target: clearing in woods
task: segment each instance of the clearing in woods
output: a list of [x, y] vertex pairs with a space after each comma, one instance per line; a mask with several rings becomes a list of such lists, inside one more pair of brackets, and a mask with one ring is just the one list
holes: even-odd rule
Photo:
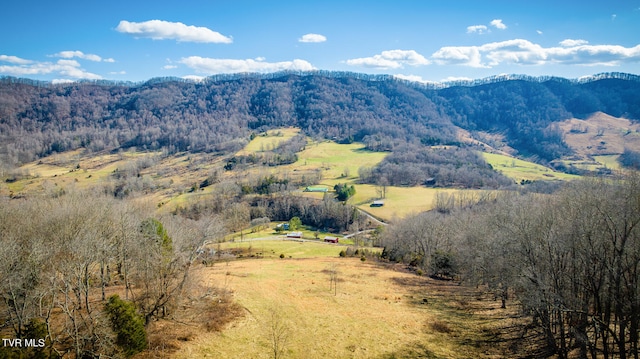
[[[285, 357], [296, 358], [482, 358], [518, 357], [511, 350], [521, 351], [532, 343], [527, 339], [509, 340], [521, 333], [513, 328], [522, 324], [522, 320], [515, 315], [516, 308], [500, 309], [500, 304], [485, 295], [468, 289], [453, 282], [435, 280], [408, 272], [401, 267], [357, 258], [339, 258], [337, 254], [346, 247], [318, 243], [278, 241], [256, 241], [252, 243], [254, 252], [263, 251], [266, 257], [217, 263], [211, 267], [200, 267], [194, 275], [195, 280], [210, 286], [221, 286], [232, 294], [234, 301], [244, 308], [244, 314], [219, 332], [199, 332], [188, 341], [181, 342], [175, 356], [179, 358], [273, 358], [273, 349], [270, 339], [275, 319], [286, 337], [283, 341]], [[224, 244], [233, 247], [234, 243]]]

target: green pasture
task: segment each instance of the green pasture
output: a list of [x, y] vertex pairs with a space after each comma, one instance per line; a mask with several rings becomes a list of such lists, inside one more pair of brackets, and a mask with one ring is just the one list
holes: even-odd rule
[[593, 156], [594, 160], [600, 163], [610, 169], [615, 170], [620, 170], [621, 168], [620, 164], [618, 161], [618, 157], [619, 159], [620, 155], [601, 155], [599, 156]]
[[321, 169], [323, 174], [323, 180], [320, 184], [332, 187], [338, 183], [351, 183], [358, 178], [358, 172], [361, 167], [373, 167], [380, 163], [388, 153], [381, 152], [374, 152], [365, 149], [365, 145], [361, 143], [344, 144], [340, 144], [330, 141], [309, 143], [304, 151], [298, 153], [298, 161], [291, 165], [290, 169], [300, 171]]
[[379, 199], [380, 187], [373, 185], [356, 185], [356, 195], [348, 202], [356, 205], [361, 209], [386, 222], [392, 222], [398, 218], [403, 218], [411, 214], [415, 214], [433, 209], [435, 204], [435, 199], [438, 193], [442, 193], [462, 195], [473, 198], [479, 197], [479, 195], [487, 191], [481, 190], [455, 189], [449, 188], [434, 188], [418, 186], [416, 187], [398, 187], [388, 186], [386, 190], [386, 198], [382, 199], [385, 205], [381, 207], [370, 207], [370, 204], [375, 200]]
[[491, 153], [483, 153], [482, 154], [485, 160], [497, 171], [508, 177], [513, 179], [517, 182], [524, 180], [567, 180], [579, 178], [579, 176], [567, 174], [561, 172], [557, 172], [547, 167], [531, 162], [504, 155]]
[[258, 135], [246, 145], [244, 149], [237, 153], [240, 155], [244, 155], [258, 152], [274, 150], [281, 142], [289, 140], [300, 133], [300, 128], [284, 128], [267, 131], [266, 133]]
[[[251, 254], [255, 254], [259, 253], [266, 258], [278, 258], [282, 253], [287, 258], [308, 258], [331, 257], [338, 257], [340, 252], [346, 248], [344, 246], [322, 242], [322, 236], [319, 242], [307, 241], [299, 241], [287, 239], [283, 236], [276, 239], [252, 240], [246, 240], [242, 241], [236, 240], [232, 242], [226, 242], [219, 244], [219, 249], [232, 249], [234, 248], [251, 250]], [[216, 249], [218, 245], [211, 245]]]

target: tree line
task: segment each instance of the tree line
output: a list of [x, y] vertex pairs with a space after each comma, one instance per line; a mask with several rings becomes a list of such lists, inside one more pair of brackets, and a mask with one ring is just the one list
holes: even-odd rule
[[[223, 219], [210, 216], [197, 221], [177, 216], [157, 216], [152, 209], [94, 192], [69, 191], [63, 195], [36, 197], [18, 200], [0, 199], [0, 314], [3, 330], [11, 330], [14, 338], [46, 339], [46, 346], [30, 354], [51, 357], [63, 357], [68, 354], [77, 358], [97, 357], [104, 354], [113, 357], [129, 355], [130, 347], [117, 344], [128, 343], [117, 323], [124, 320], [140, 344], [140, 327], [136, 323], [146, 326], [153, 320], [172, 314], [185, 292], [190, 270], [200, 248], [206, 242], [215, 240], [224, 235]], [[0, 356], [10, 357], [14, 354], [10, 348], [1, 348]], [[147, 345], [143, 339], [141, 349]]]
[[562, 358], [639, 358], [640, 312], [640, 177], [633, 175], [617, 181], [594, 179], [570, 182], [556, 191], [553, 195], [515, 192], [491, 195], [477, 200], [479, 204], [442, 194], [438, 200], [440, 210], [414, 216], [388, 227], [383, 236], [384, 258], [408, 263], [426, 274], [454, 276], [471, 285], [484, 286], [506, 305], [512, 299], [532, 321], [530, 325], [544, 338], [550, 353]]

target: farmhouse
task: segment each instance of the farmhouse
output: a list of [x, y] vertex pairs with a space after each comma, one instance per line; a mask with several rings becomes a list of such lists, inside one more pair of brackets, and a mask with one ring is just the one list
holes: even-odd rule
[[336, 237], [326, 236], [324, 239], [325, 242], [332, 243], [339, 243], [339, 239]]
[[380, 200], [377, 200], [372, 203], [371, 203], [370, 207], [380, 207], [384, 206], [384, 201]]
[[302, 238], [302, 232], [290, 232], [285, 236], [288, 238]]

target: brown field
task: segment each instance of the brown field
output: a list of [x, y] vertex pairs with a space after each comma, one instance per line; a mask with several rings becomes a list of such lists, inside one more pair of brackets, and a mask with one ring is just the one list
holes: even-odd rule
[[640, 150], [640, 125], [624, 118], [616, 118], [603, 113], [596, 113], [584, 120], [576, 119], [567, 120], [561, 123], [560, 127], [564, 134], [566, 143], [575, 151], [578, 156], [585, 159], [590, 156], [620, 154], [624, 151], [625, 147], [636, 150]]
[[[197, 283], [208, 286], [219, 286], [232, 293], [233, 300], [243, 308], [243, 314], [219, 332], [207, 332], [198, 328], [183, 330], [171, 356], [178, 358], [271, 358], [273, 354], [269, 338], [271, 325], [277, 320], [286, 335], [284, 358], [492, 358], [513, 357], [512, 349], [520, 350], [530, 344], [525, 340], [513, 341], [506, 338], [518, 333], [506, 327], [520, 326], [521, 320], [514, 316], [515, 308], [501, 310], [498, 303], [453, 282], [437, 281], [410, 273], [396, 267], [352, 258], [323, 257], [298, 259], [294, 258], [270, 258], [233, 261], [199, 269], [194, 273]], [[338, 273], [337, 290], [331, 288], [330, 272], [334, 268]]]

